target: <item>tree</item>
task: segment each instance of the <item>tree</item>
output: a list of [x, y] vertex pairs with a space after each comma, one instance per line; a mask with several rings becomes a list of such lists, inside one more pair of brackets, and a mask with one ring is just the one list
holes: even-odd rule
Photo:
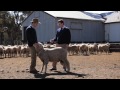
[[8, 30], [6, 32], [9, 38], [9, 41], [11, 41], [11, 44], [14, 44], [14, 40], [21, 40], [22, 36], [22, 31], [20, 29], [21, 24], [23, 21], [32, 11], [0, 11], [0, 32], [3, 32], [4, 31], [4, 27], [8, 27]]
[[8, 22], [7, 24], [8, 20], [9, 22], [8, 16], [9, 18], [9, 12], [5, 11], [0, 11], [0, 26], [1, 38], [0, 39], [2, 44], [3, 42], [2, 43], [4, 36], [3, 37], [4, 30], [7, 30], [3, 27], [7, 27]]
[[[17, 35], [12, 38], [16, 38], [18, 36], [19, 36], [20, 32], [21, 31], [20, 28], [21, 24], [25, 18], [29, 16], [30, 13], [32, 13], [32, 11], [13, 11], [13, 15], [15, 20], [15, 25], [14, 29], [16, 34]], [[19, 39], [21, 38], [18, 37], [18, 38]], [[22, 34], [21, 35], [22, 37]]]

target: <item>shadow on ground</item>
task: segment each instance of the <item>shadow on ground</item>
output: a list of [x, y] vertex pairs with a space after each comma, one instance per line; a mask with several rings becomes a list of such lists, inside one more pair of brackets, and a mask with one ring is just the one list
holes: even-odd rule
[[88, 75], [86, 74], [82, 74], [70, 72], [65, 73], [67, 72], [54, 71], [57, 73], [49, 73], [43, 74], [39, 73], [35, 74], [34, 75], [35, 78], [46, 79], [56, 79], [54, 78], [47, 78], [47, 76], [54, 75], [73, 75], [79, 77], [83, 77]]

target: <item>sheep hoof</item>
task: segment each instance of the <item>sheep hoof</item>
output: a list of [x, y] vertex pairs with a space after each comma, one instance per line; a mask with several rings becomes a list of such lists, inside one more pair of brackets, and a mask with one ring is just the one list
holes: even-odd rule
[[65, 72], [68, 72], [66, 71], [68, 70], [64, 69]]
[[48, 73], [44, 72], [43, 74], [46, 75]]
[[65, 72], [69, 73], [71, 71], [64, 69]]
[[65, 71], [68, 73], [70, 73], [70, 71]]

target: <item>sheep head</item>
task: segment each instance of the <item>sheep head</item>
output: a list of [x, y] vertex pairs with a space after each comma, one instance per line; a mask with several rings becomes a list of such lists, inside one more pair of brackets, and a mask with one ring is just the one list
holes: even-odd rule
[[40, 42], [38, 42], [39, 48], [37, 48], [38, 51], [43, 50], [43, 44]]

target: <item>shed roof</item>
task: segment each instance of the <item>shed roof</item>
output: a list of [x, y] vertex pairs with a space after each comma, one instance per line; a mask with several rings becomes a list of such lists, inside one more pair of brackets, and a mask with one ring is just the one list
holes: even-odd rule
[[[88, 15], [87, 15], [81, 11], [41, 11], [44, 12], [54, 17], [59, 18], [57, 17], [61, 18], [65, 18], [78, 19], [90, 20], [103, 21], [105, 20], [101, 19], [103, 20], [99, 19], [97, 19], [92, 17]], [[23, 24], [27, 19], [28, 18], [34, 13], [37, 11], [33, 11], [28, 17], [24, 19], [24, 21], [20, 24]]]
[[102, 21], [102, 19], [97, 19], [85, 14], [81, 11], [43, 11], [55, 17], [66, 18], [79, 19], [92, 20], [98, 20]]
[[115, 12], [110, 15], [109, 15], [106, 17], [107, 19], [105, 23], [113, 23], [120, 22], [120, 11], [117, 11]]

